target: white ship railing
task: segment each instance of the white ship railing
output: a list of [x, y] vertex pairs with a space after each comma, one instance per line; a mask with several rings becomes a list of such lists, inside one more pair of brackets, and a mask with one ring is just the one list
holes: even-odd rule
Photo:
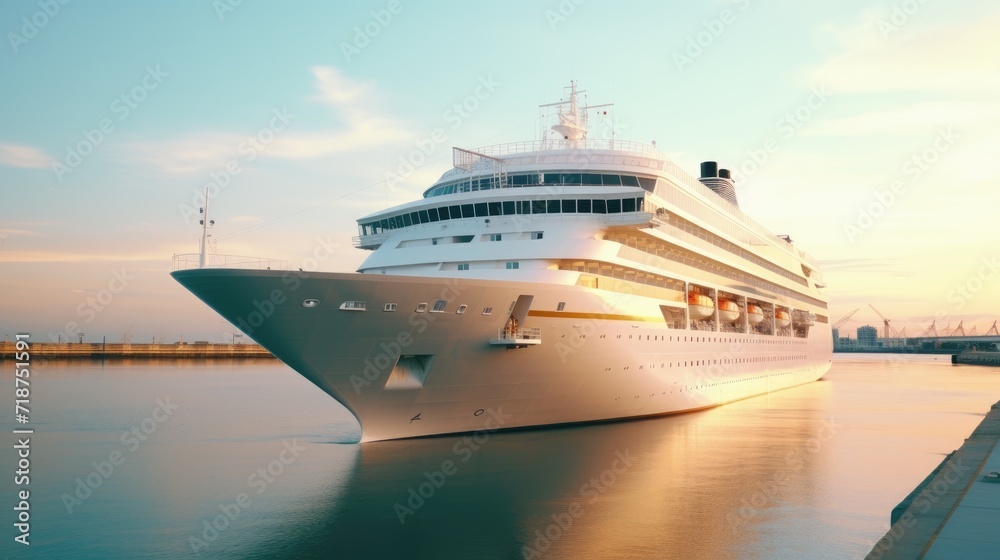
[[[287, 270], [287, 260], [265, 258], [261, 257], [230, 255], [209, 254], [204, 268], [256, 269], [261, 270]], [[190, 254], [175, 254], [172, 258], [172, 269], [175, 271], [201, 268], [201, 253], [192, 253]]]
[[513, 142], [477, 148], [473, 151], [492, 157], [515, 155], [531, 152], [551, 150], [609, 150], [641, 155], [645, 157], [662, 160], [666, 159], [665, 155], [654, 146], [632, 141], [601, 139], [590, 139], [575, 142], [559, 139], [543, 140]]
[[541, 328], [524, 328], [517, 330], [512, 330], [504, 327], [498, 328], [497, 337], [490, 340], [491, 344], [511, 347], [518, 346], [525, 346], [541, 344]]

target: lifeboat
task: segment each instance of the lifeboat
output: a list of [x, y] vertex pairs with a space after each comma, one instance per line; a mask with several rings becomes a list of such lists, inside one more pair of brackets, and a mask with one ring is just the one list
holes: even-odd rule
[[777, 308], [775, 311], [775, 323], [779, 328], [783, 328], [788, 327], [791, 323], [791, 319], [788, 311], [783, 309]]
[[720, 299], [719, 304], [719, 317], [722, 322], [733, 323], [737, 321], [741, 314], [740, 310], [735, 301], [726, 299]]
[[700, 320], [708, 318], [713, 315], [715, 306], [713, 301], [709, 296], [692, 291], [688, 295], [688, 300], [690, 316], [692, 320]]
[[748, 304], [747, 307], [748, 320], [751, 325], [756, 325], [760, 323], [764, 319], [764, 315], [762, 309], [758, 305], [752, 304]]

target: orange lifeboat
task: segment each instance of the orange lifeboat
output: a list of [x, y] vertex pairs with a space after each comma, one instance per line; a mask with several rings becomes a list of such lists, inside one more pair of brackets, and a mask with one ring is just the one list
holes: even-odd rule
[[719, 317], [722, 322], [735, 323], [740, 317], [740, 310], [735, 301], [726, 299], [720, 299], [719, 304]]
[[760, 323], [764, 319], [764, 315], [762, 309], [757, 305], [747, 303], [747, 311], [749, 323], [752, 325], [756, 325]]
[[708, 318], [713, 315], [715, 306], [713, 300], [708, 296], [691, 290], [688, 294], [688, 301], [691, 320], [700, 320]]
[[775, 313], [775, 322], [778, 327], [783, 328], [788, 327], [791, 323], [791, 319], [788, 311], [780, 308], [776, 308]]

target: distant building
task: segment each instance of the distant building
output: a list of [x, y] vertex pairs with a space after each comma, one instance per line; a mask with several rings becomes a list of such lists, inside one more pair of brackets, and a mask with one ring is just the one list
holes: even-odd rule
[[839, 341], [839, 329], [837, 328], [833, 328], [832, 331], [832, 335], [834, 343], [837, 344]]
[[857, 329], [857, 338], [859, 346], [877, 346], [878, 333], [877, 328], [872, 326], [862, 326]]

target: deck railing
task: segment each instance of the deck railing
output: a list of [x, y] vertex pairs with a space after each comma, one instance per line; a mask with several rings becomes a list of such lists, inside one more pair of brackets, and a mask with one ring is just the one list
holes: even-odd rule
[[[230, 255], [208, 254], [204, 268], [220, 268], [270, 270], [287, 270], [287, 260], [265, 258], [261, 257]], [[201, 268], [201, 253], [175, 254], [172, 258], [172, 269], [175, 271]]]

